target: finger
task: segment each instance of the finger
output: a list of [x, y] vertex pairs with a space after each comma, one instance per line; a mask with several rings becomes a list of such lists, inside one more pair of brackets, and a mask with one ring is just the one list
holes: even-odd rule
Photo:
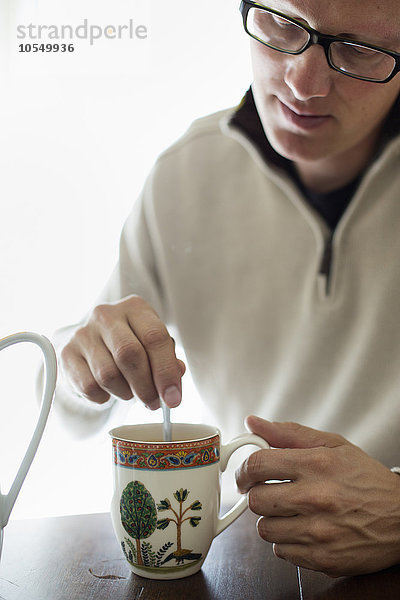
[[83, 353], [94, 379], [100, 388], [110, 394], [125, 400], [130, 400], [133, 396], [133, 391], [120, 369], [117, 365], [112, 354], [107, 347], [107, 343], [99, 337], [98, 342], [89, 348], [83, 348]]
[[81, 356], [75, 356], [74, 360], [70, 361], [65, 355], [62, 361], [64, 370], [68, 370], [69, 379], [73, 388], [75, 389], [78, 394], [93, 402], [100, 404], [103, 404], [109, 400], [110, 394], [100, 387], [95, 380], [89, 367], [85, 359]]
[[291, 563], [300, 567], [313, 569], [312, 564], [306, 559], [305, 555], [304, 546], [297, 544], [272, 543], [272, 550], [276, 557], [287, 561]]
[[267, 517], [290, 517], [298, 515], [301, 509], [299, 508], [297, 495], [295, 490], [296, 484], [291, 483], [273, 483], [259, 484], [252, 487], [248, 493], [248, 504], [251, 511], [256, 514]]
[[312, 541], [308, 533], [308, 520], [300, 515], [288, 517], [261, 517], [257, 522], [257, 530], [260, 537], [266, 541], [281, 544], [308, 544]]
[[130, 319], [129, 323], [136, 336], [143, 346], [148, 357], [153, 381], [158, 394], [166, 403], [171, 408], [178, 406], [181, 401], [182, 394], [181, 382], [183, 362], [177, 359], [175, 353], [174, 343], [165, 326], [156, 314], [150, 307], [145, 307], [141, 314], [141, 319], [133, 323]]
[[298, 480], [301, 474], [301, 469], [302, 459], [298, 457], [298, 453], [294, 451], [280, 450], [258, 450], [250, 455], [241, 465], [236, 472], [236, 480], [238, 489], [242, 493], [248, 492], [250, 488], [259, 483], [263, 483], [269, 480]]
[[287, 561], [294, 565], [308, 569], [321, 572], [329, 576], [334, 578], [346, 575], [351, 575], [360, 574], [360, 570], [354, 570], [352, 563], [345, 559], [343, 560], [341, 555], [331, 554], [328, 549], [316, 548], [312, 545], [305, 544], [278, 543], [274, 543], [272, 547], [274, 554], [279, 558]]
[[294, 544], [272, 543], [272, 550], [276, 557], [284, 560], [294, 565], [305, 568], [313, 569], [313, 564], [307, 559], [305, 549], [303, 545]]
[[[101, 330], [102, 339], [112, 355], [112, 359], [115, 365], [115, 388], [121, 386], [121, 380], [117, 381], [117, 370], [120, 374], [120, 376], [125, 382], [129, 390], [148, 406], [152, 408], [159, 408], [158, 394], [153, 379], [149, 359], [147, 353], [127, 322], [125, 321], [116, 321], [110, 326]], [[110, 375], [113, 375], [111, 367]]]
[[336, 447], [348, 443], [342, 436], [335, 434], [320, 431], [294, 423], [289, 422], [285, 423], [268, 421], [256, 416], [252, 415], [246, 418], [246, 425], [249, 430], [265, 439], [272, 446], [276, 448], [297, 448]]
[[313, 570], [320, 570], [315, 568], [315, 564], [307, 556], [304, 546], [296, 544], [279, 544], [275, 543], [271, 546], [276, 557], [284, 560], [296, 566]]

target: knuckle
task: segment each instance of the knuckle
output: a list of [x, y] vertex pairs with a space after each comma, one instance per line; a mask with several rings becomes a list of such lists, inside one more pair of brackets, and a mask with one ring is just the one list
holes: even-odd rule
[[247, 474], [250, 479], [255, 482], [261, 481], [263, 479], [262, 475], [264, 463], [264, 452], [262, 449], [251, 454], [246, 460], [245, 465]]
[[107, 323], [113, 313], [113, 306], [109, 304], [100, 304], [95, 307], [92, 311], [90, 319], [91, 320], [97, 321], [101, 323]]
[[103, 389], [109, 389], [113, 388], [116, 382], [120, 379], [121, 375], [119, 371], [115, 366], [103, 366], [98, 369], [95, 375], [96, 380]]
[[85, 397], [91, 400], [97, 397], [101, 391], [98, 385], [95, 380], [91, 379], [89, 380], [82, 381], [79, 387], [80, 389], [80, 393]]
[[148, 305], [144, 299], [140, 296], [135, 294], [133, 294], [128, 296], [121, 302], [130, 308], [135, 307], [144, 307], [148, 306]]
[[285, 427], [285, 428], [294, 433], [296, 433], [302, 430], [303, 428], [304, 427], [300, 424], [296, 422], [291, 421], [287, 421], [282, 423]]
[[327, 544], [332, 541], [335, 537], [334, 530], [332, 526], [325, 521], [320, 520], [316, 520], [315, 522], [310, 524], [308, 532], [311, 539], [319, 546]]
[[158, 348], [166, 345], [173, 342], [172, 341], [167, 331], [163, 328], [154, 327], [146, 330], [143, 335], [143, 342], [146, 348], [150, 349]]
[[87, 343], [90, 337], [90, 329], [88, 325], [85, 325], [76, 330], [71, 340], [67, 346], [71, 347], [75, 345], [79, 347], [84, 347]]
[[315, 472], [321, 475], [328, 475], [334, 471], [337, 466], [337, 461], [331, 448], [319, 448], [308, 453], [307, 458], [310, 464]]
[[[258, 486], [254, 486], [256, 487], [251, 488], [248, 493], [248, 506], [251, 511], [256, 514], [259, 514], [260, 510], [260, 504], [259, 491]], [[263, 531], [265, 530], [265, 526], [260, 521], [259, 526]]]
[[302, 430], [303, 426], [300, 424], [296, 422], [292, 421], [289, 421], [285, 423], [285, 427], [286, 426], [293, 431], [297, 431]]
[[321, 511], [328, 513], [334, 511], [336, 507], [336, 495], [333, 490], [331, 486], [321, 485], [315, 490], [314, 494], [313, 503], [315, 503]]
[[122, 342], [119, 343], [114, 352], [115, 358], [117, 362], [122, 365], [128, 365], [137, 364], [142, 356], [144, 351], [140, 343], [133, 339], [128, 341]]
[[323, 472], [329, 472], [333, 469], [331, 468], [336, 466], [336, 460], [332, 453], [331, 449], [325, 449], [319, 453], [319, 461], [320, 467]]
[[73, 359], [75, 353], [72, 348], [71, 344], [67, 344], [67, 345], [63, 347], [60, 353], [60, 358], [62, 366], [63, 365], [67, 365], [71, 363]]
[[157, 366], [157, 372], [156, 374], [158, 379], [164, 380], [166, 381], [171, 380], [172, 384], [175, 380], [175, 376], [179, 371], [179, 367], [175, 361], [165, 361], [164, 363]]
[[84, 345], [79, 338], [80, 334], [79, 332], [76, 332], [69, 342], [64, 345], [60, 350], [59, 355], [60, 361], [60, 365], [67, 370], [71, 368], [73, 369], [78, 366], [82, 359]]

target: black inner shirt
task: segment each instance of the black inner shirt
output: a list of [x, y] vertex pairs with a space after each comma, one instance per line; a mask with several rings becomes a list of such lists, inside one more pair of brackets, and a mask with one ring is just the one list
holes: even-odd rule
[[344, 186], [326, 193], [320, 193], [309, 189], [303, 184], [292, 164], [288, 169], [293, 179], [310, 205], [314, 208], [316, 212], [320, 214], [329, 226], [331, 230], [335, 229], [355, 193], [361, 178], [360, 175]]

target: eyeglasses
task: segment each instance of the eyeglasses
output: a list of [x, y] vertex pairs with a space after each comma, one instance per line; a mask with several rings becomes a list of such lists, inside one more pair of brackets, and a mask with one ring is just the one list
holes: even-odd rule
[[400, 70], [400, 53], [392, 52], [367, 43], [360, 43], [339, 37], [322, 34], [310, 27], [281, 13], [249, 0], [242, 0], [240, 7], [245, 30], [251, 37], [272, 49], [285, 53], [295, 55], [300, 54], [314, 44], [319, 44], [324, 48], [329, 67], [347, 76], [366, 81], [378, 83], [385, 83], [391, 80]]

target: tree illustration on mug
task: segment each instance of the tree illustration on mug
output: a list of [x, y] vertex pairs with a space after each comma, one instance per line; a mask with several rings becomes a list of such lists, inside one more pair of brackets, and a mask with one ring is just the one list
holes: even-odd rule
[[183, 504], [187, 499], [190, 492], [186, 489], [181, 488], [180, 490], [176, 490], [173, 495], [179, 504], [178, 511], [173, 508], [168, 498], [161, 500], [157, 506], [158, 512], [170, 510], [174, 514], [175, 518], [169, 517], [157, 520], [156, 528], [162, 530], [167, 528], [171, 522], [175, 523], [177, 530], [177, 549], [165, 559], [164, 563], [175, 558], [178, 564], [183, 563], [184, 559], [195, 560], [201, 558], [201, 553], [194, 554], [191, 549], [182, 548], [182, 524], [187, 520], [192, 527], [197, 527], [201, 519], [199, 516], [191, 516], [183, 517], [190, 511], [198, 511], [202, 509], [202, 505], [200, 501], [196, 500], [183, 511]]
[[120, 501], [120, 506], [121, 522], [124, 528], [131, 537], [135, 539], [136, 543], [136, 554], [137, 562], [140, 566], [144, 564], [141, 551], [140, 540], [147, 538], [155, 531], [157, 523], [157, 513], [154, 499], [144, 485], [139, 481], [133, 481], [128, 484], [123, 491]]

